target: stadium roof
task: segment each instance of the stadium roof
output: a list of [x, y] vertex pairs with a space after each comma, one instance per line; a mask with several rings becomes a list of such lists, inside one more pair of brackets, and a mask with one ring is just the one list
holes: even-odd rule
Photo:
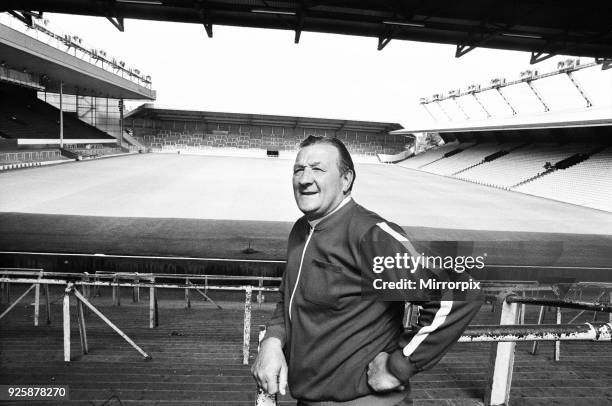
[[612, 3], [594, 0], [572, 1], [540, 0], [458, 0], [398, 1], [392, 0], [313, 1], [287, 1], [219, 0], [215, 1], [193, 0], [3, 0], [0, 4], [0, 11], [25, 11], [25, 19], [31, 18], [31, 12], [52, 12], [106, 17], [122, 31], [127, 18], [203, 24], [208, 35], [212, 37], [214, 25], [221, 25], [279, 29], [295, 31], [295, 42], [298, 43], [302, 31], [352, 35], [378, 38], [378, 48], [382, 49], [392, 40], [413, 40], [457, 45], [456, 56], [460, 56], [477, 47], [484, 47], [532, 52], [532, 63], [556, 54], [606, 58], [612, 58]]
[[457, 139], [463, 142], [476, 141], [486, 141], [511, 142], [515, 141], [528, 142], [582, 142], [602, 144], [612, 144], [612, 118], [610, 114], [602, 115], [605, 111], [595, 109], [587, 111], [566, 112], [557, 114], [545, 113], [519, 117], [506, 117], [475, 121], [477, 120], [458, 122], [436, 123], [394, 131], [393, 134], [404, 135], [422, 132], [430, 132], [437, 133], [447, 142]]
[[264, 126], [276, 126], [327, 129], [338, 131], [354, 131], [361, 132], [386, 133], [403, 128], [397, 123], [374, 122], [364, 121], [287, 116], [218, 112], [183, 110], [156, 108], [149, 104], [143, 104], [126, 115], [125, 119], [141, 119], [145, 118], [163, 120], [199, 121], [230, 124]]
[[156, 98], [155, 91], [140, 85], [108, 71], [102, 68], [6, 26], [0, 24], [0, 54], [1, 62], [8, 67], [31, 73], [47, 78], [45, 85], [46, 91], [50, 92], [59, 93], [60, 81], [64, 84], [63, 89], [64, 93], [88, 96], [151, 100]]
[[590, 109], [586, 110], [553, 113], [544, 113], [515, 117], [504, 117], [481, 120], [470, 120], [454, 122], [435, 123], [417, 126], [393, 132], [400, 134], [406, 134], [418, 132], [436, 132], [440, 133], [461, 132], [495, 131], [528, 130], [560, 128], [568, 128], [589, 127], [612, 126], [612, 115], [607, 109]]

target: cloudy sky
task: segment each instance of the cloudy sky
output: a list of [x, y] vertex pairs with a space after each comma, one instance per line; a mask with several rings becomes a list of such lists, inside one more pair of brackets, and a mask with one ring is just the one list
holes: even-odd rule
[[[419, 98], [458, 88], [465, 89], [471, 82], [487, 86], [492, 78], [501, 76], [513, 81], [524, 69], [538, 69], [541, 73], [554, 70], [561, 56], [530, 67], [528, 53], [483, 49], [477, 49], [458, 59], [454, 58], [454, 46], [393, 40], [383, 51], [376, 51], [377, 39], [303, 32], [300, 44], [293, 44], [293, 31], [270, 30], [214, 26], [214, 38], [207, 38], [203, 25], [127, 20], [125, 32], [121, 33], [104, 18], [47, 14], [52, 31], [80, 36], [88, 46], [105, 50], [108, 54], [151, 76], [158, 98], [154, 105], [169, 108], [399, 122], [408, 128], [434, 122], [418, 103]], [[584, 102], [565, 74], [534, 82], [556, 113], [584, 109]], [[598, 66], [575, 73], [595, 103], [595, 108], [612, 112], [612, 70], [602, 71]], [[540, 112], [544, 109], [525, 84], [504, 90], [522, 116]], [[494, 116], [500, 117], [512, 114], [498, 94], [482, 94], [482, 99]], [[484, 114], [472, 99], [467, 98], [461, 103], [472, 120], [484, 118]], [[443, 105], [453, 121], [462, 121], [466, 118], [451, 100]], [[432, 105], [432, 112], [439, 121], [446, 121], [444, 113]], [[593, 60], [583, 57], [582, 64]]]

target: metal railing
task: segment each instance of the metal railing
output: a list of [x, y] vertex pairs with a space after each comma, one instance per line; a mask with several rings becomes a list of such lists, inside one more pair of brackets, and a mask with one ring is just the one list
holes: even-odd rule
[[[500, 325], [483, 326], [477, 325], [468, 327], [462, 334], [458, 341], [462, 343], [492, 343], [490, 362], [488, 368], [488, 381], [485, 393], [485, 404], [491, 406], [508, 405], [513, 371], [516, 342], [532, 341], [536, 342], [545, 341], [553, 341], [557, 344], [561, 341], [589, 341], [612, 342], [612, 305], [600, 303], [579, 302], [559, 299], [549, 299], [520, 296], [515, 293], [503, 293], [495, 298], [499, 301], [498, 312], [500, 319]], [[558, 324], [548, 325], [539, 324], [535, 325], [520, 324], [524, 313], [524, 305], [535, 305], [563, 307], [574, 309], [591, 310], [610, 313], [610, 322], [597, 322], [578, 324], [561, 324], [558, 317]], [[265, 393], [262, 389], [257, 388], [256, 406], [276, 406], [276, 396]], [[590, 286], [604, 287], [609, 289], [610, 297], [612, 302], [612, 284], [606, 284], [586, 283]], [[265, 327], [262, 326], [259, 337], [261, 342], [265, 334]], [[558, 345], [554, 354], [558, 355]]]
[[[12, 284], [31, 284], [0, 316], [0, 320], [34, 289], [35, 293], [34, 306], [34, 325], [39, 326], [40, 288], [44, 285], [46, 300], [47, 325], [51, 323], [49, 285], [66, 286], [64, 296], [63, 307], [64, 359], [67, 363], [71, 360], [70, 337], [70, 297], [77, 298], [77, 318], [83, 354], [87, 354], [88, 348], [85, 323], [82, 306], [84, 305], [99, 317], [141, 354], [147, 359], [152, 358], [146, 353], [88, 300], [91, 294], [89, 287], [113, 287], [113, 304], [120, 305], [119, 287], [149, 288], [149, 328], [159, 327], [159, 317], [157, 289], [184, 289], [186, 293], [186, 306], [191, 307], [189, 293], [193, 289], [222, 310], [221, 306], [211, 300], [203, 290], [232, 291], [245, 293], [242, 348], [243, 364], [247, 366], [250, 352], [252, 292], [278, 291], [278, 287], [264, 287], [263, 280], [275, 281], [281, 278], [263, 277], [247, 277], [215, 275], [190, 275], [119, 273], [81, 274], [54, 272], [45, 272], [39, 269], [0, 268], [0, 280], [2, 296], [9, 296], [7, 289]], [[223, 279], [235, 281], [240, 280], [258, 281], [259, 286], [245, 285], [224, 286], [207, 284], [208, 280], [223, 280]], [[160, 278], [185, 280], [185, 283], [158, 283], [155, 278]], [[192, 283], [191, 280], [204, 281], [205, 285]], [[135, 290], [135, 298], [140, 296]], [[77, 288], [83, 289], [82, 294]]]
[[[560, 341], [612, 341], [612, 303], [597, 302], [607, 293], [612, 302], [612, 283], [579, 282], [573, 286], [605, 289], [595, 302], [534, 297], [526, 296], [527, 292], [555, 291], [556, 286], [517, 281], [516, 285], [522, 292], [522, 296], [508, 289], [508, 284], [488, 280], [485, 285], [490, 292], [501, 292], [496, 296], [488, 295], [488, 299], [497, 304], [495, 308], [500, 321], [499, 325], [471, 326], [466, 329], [458, 341], [465, 343], [493, 343], [485, 401], [487, 405], [502, 405], [508, 403], [512, 377], [516, 342], [533, 341], [535, 345], [541, 341], [555, 341], [555, 360], [560, 359]], [[49, 284], [65, 286], [63, 309], [64, 339], [64, 359], [70, 362], [70, 296], [77, 298], [77, 316], [83, 354], [88, 353], [87, 340], [82, 308], [83, 304], [97, 315], [148, 360], [149, 356], [88, 301], [89, 288], [103, 286], [116, 288], [118, 300], [120, 287], [149, 288], [149, 329], [159, 325], [156, 289], [214, 290], [241, 291], [245, 293], [242, 348], [243, 364], [248, 365], [250, 351], [252, 292], [278, 291], [278, 287], [262, 286], [263, 281], [277, 282], [280, 278], [247, 276], [148, 274], [102, 272], [95, 274], [83, 274], [48, 272], [38, 269], [0, 268], [0, 283], [4, 284], [2, 292], [11, 283], [32, 285], [0, 315], [0, 320], [23, 299], [31, 290], [35, 289], [34, 326], [39, 325], [40, 289], [44, 285], [46, 296], [47, 322], [50, 322]], [[580, 324], [561, 324], [561, 308], [610, 313], [610, 322], [592, 322]], [[523, 324], [526, 305], [541, 305], [538, 324]], [[557, 307], [557, 324], [541, 324], [543, 320], [542, 314], [545, 307]], [[247, 285], [210, 285], [206, 281], [223, 279], [233, 281], [258, 281], [259, 286]], [[257, 405], [268, 405], [275, 400], [259, 390]], [[181, 283], [158, 283], [157, 279], [178, 279]], [[186, 307], [189, 302], [186, 296]], [[82, 288], [83, 294], [77, 289]]]

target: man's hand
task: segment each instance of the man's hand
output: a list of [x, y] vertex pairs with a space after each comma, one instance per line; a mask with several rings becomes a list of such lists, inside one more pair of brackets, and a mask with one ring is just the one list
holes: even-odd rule
[[253, 364], [251, 371], [259, 387], [269, 394], [275, 394], [279, 391], [282, 395], [286, 394], [288, 371], [287, 364], [282, 349], [282, 345], [280, 340], [274, 337], [270, 337], [261, 342], [258, 355]]
[[390, 355], [385, 352], [381, 352], [376, 356], [374, 360], [369, 363], [367, 372], [368, 378], [368, 383], [373, 390], [380, 392], [395, 390], [402, 391], [406, 388], [401, 383], [387, 368], [387, 362]]

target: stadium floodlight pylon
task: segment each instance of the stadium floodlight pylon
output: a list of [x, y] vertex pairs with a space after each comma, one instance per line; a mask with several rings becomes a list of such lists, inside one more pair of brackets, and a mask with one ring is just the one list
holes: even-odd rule
[[530, 81], [526, 81], [526, 82], [528, 86], [543, 106], [545, 112], [549, 112], [550, 110], [549, 106], [546, 103], [535, 87], [533, 86], [532, 81], [533, 80], [528, 80]]

